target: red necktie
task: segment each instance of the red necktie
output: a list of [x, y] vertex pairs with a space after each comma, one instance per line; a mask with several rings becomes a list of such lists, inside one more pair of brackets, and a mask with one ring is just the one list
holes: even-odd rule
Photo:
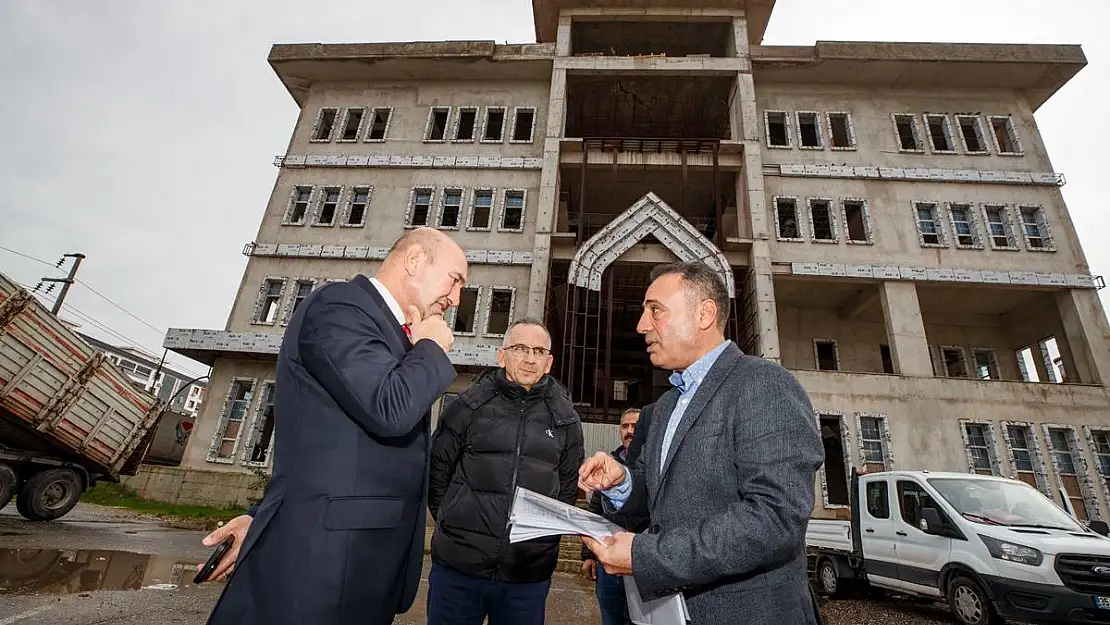
[[409, 325], [407, 324], [402, 325], [405, 335], [411, 339], [412, 335], [412, 333]]

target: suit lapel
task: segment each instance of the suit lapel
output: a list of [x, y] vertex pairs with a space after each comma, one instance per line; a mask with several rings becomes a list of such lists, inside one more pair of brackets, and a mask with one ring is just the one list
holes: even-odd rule
[[677, 390], [673, 389], [664, 393], [653, 407], [649, 426], [648, 437], [641, 452], [644, 457], [645, 476], [650, 502], [654, 500], [660, 484], [660, 466], [662, 443], [669, 418], [675, 407], [679, 396]]
[[[733, 368], [741, 352], [731, 341], [721, 354], [705, 376], [687, 407], [674, 433], [660, 477], [660, 489], [670, 467], [673, 463], [684, 437], [699, 418], [712, 398]], [[657, 458], [662, 458], [662, 441], [660, 438], [659, 454]]]
[[359, 274], [354, 277], [352, 281], [368, 293], [377, 306], [380, 313], [387, 318], [387, 323], [393, 330], [395, 335], [406, 352], [411, 347], [411, 343], [404, 331], [403, 327], [399, 324], [383, 298], [371, 281], [363, 275]]

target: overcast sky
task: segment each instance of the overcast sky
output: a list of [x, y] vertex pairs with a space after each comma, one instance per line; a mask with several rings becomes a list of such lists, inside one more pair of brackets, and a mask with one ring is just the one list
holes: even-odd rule
[[[526, 0], [410, 0], [403, 2], [332, 0], [190, 0], [184, 3], [143, 0], [0, 0], [0, 245], [49, 262], [49, 267], [0, 249], [0, 271], [26, 284], [60, 273], [52, 265], [66, 251], [87, 254], [78, 277], [117, 306], [80, 284], [68, 296], [66, 316], [95, 336], [117, 343], [134, 342], [158, 354], [166, 327], [223, 328], [245, 264], [240, 248], [254, 237], [277, 172], [271, 160], [285, 149], [298, 110], [265, 61], [272, 43], [491, 39], [501, 43], [534, 41], [531, 6]], [[817, 40], [988, 42], [1081, 44], [1090, 64], [1036, 114], [1055, 169], [1068, 177], [1063, 191], [1094, 274], [1110, 274], [1110, 234], [1098, 215], [1106, 213], [1106, 194], [1098, 192], [1110, 129], [1110, 37], [1110, 1], [1099, 0], [931, 0], [925, 3], [890, 0], [778, 0], [764, 43], [779, 45], [811, 45]], [[206, 372], [201, 364], [177, 358], [189, 371]]]

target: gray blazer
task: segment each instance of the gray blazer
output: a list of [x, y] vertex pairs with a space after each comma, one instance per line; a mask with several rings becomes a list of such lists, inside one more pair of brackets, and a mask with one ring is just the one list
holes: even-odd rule
[[652, 424], [642, 452], [631, 468], [634, 489], [623, 509], [648, 509], [652, 522], [647, 532], [634, 537], [632, 552], [633, 574], [643, 599], [649, 600], [682, 591], [694, 625], [812, 625], [820, 622], [815, 598], [808, 582], [804, 538], [814, 504], [815, 473], [825, 460], [815, 414], [804, 390], [791, 374], [775, 363], [746, 355], [731, 341], [699, 386], [673, 436], [667, 462], [660, 475], [661, 443], [679, 394], [672, 388], [650, 407]]

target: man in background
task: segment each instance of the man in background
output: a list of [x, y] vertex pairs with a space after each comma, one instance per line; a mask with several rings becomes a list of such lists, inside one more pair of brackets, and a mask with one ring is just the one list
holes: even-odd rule
[[[605, 572], [604, 567], [598, 566], [596, 557], [584, 543], [581, 549], [583, 573], [587, 580], [595, 582], [595, 593], [598, 601], [602, 625], [632, 625], [628, 613], [623, 579], [619, 576], [611, 575]], [[629, 407], [621, 416], [619, 427], [621, 445], [612, 451], [611, 455], [624, 466], [634, 461], [632, 445], [641, 415], [641, 410]], [[605, 510], [602, 504], [602, 495], [596, 492], [592, 497], [588, 507], [589, 511], [600, 515], [630, 532], [639, 533], [648, 527], [649, 519], [643, 515], [630, 515], [620, 511]], [[642, 444], [642, 436], [637, 440]]]
[[582, 428], [567, 391], [548, 374], [552, 365], [551, 336], [539, 321], [523, 319], [509, 326], [497, 356], [500, 368], [479, 377], [471, 387], [461, 393], [442, 414], [434, 437], [428, 503], [437, 525], [430, 545], [433, 564], [429, 577], [427, 621], [429, 625], [481, 625], [487, 616], [489, 625], [543, 625], [546, 599], [558, 558], [559, 536], [509, 543], [509, 516], [517, 486], [573, 505], [577, 496], [578, 470], [584, 456]]
[[457, 304], [468, 273], [463, 251], [442, 232], [421, 227], [397, 240], [373, 279], [359, 274], [351, 280], [322, 286], [302, 302], [290, 319], [278, 358], [275, 394], [275, 444], [273, 473], [260, 505], [207, 536], [204, 543], [211, 546], [232, 535], [236, 541], [211, 578], [219, 579], [236, 569], [211, 615], [209, 625], [387, 625], [414, 602], [422, 566], [430, 432], [429, 408], [457, 376], [448, 356], [454, 338], [441, 315]]

